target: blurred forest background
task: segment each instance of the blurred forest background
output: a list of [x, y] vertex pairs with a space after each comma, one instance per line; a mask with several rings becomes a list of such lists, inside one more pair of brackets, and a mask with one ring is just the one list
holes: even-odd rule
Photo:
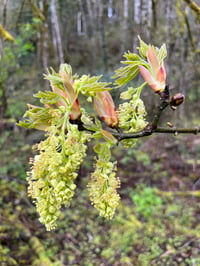
[[[88, 159], [81, 168], [77, 184], [77, 192], [70, 208], [64, 211], [57, 229], [51, 232], [46, 232], [44, 226], [39, 223], [35, 208], [26, 194], [26, 172], [29, 168], [28, 161], [32, 153], [31, 146], [43, 137], [43, 133], [32, 130], [27, 131], [15, 126], [26, 110], [26, 103], [37, 103], [31, 96], [39, 90], [48, 89], [49, 85], [42, 77], [47, 68], [52, 67], [58, 70], [59, 64], [65, 62], [71, 64], [74, 71], [80, 74], [104, 74], [104, 81], [109, 81], [115, 70], [123, 59], [123, 53], [128, 50], [136, 52], [138, 44], [138, 34], [146, 42], [159, 46], [163, 43], [167, 44], [168, 56], [165, 62], [167, 70], [167, 81], [170, 85], [171, 93], [182, 92], [186, 97], [185, 103], [176, 111], [166, 110], [161, 123], [171, 122], [179, 126], [191, 127], [200, 126], [200, 1], [180, 0], [54, 0], [0, 0], [0, 208], [0, 265], [56, 265], [115, 265], [162, 265], [200, 265], [200, 135], [177, 136], [155, 135], [138, 141], [138, 145], [134, 149], [124, 150], [121, 146], [115, 147], [113, 160], [118, 160], [118, 175], [121, 179], [121, 205], [112, 221], [106, 221], [98, 216], [97, 212], [89, 203], [86, 186], [93, 167], [91, 161], [94, 155], [91, 149], [88, 150]], [[143, 97], [150, 117], [153, 113], [158, 99], [153, 94], [150, 89], [144, 89]], [[118, 105], [119, 90], [113, 90], [112, 95]]]

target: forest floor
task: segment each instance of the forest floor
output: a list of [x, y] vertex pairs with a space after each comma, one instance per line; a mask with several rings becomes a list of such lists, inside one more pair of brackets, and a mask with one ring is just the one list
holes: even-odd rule
[[151, 265], [169, 266], [178, 265], [200, 265], [200, 137], [193, 135], [173, 137], [157, 135], [152, 137], [148, 137], [134, 148], [129, 150], [125, 150], [119, 147], [114, 148], [114, 156], [118, 161], [118, 175], [121, 179], [121, 188], [119, 192], [121, 196], [121, 203], [113, 219], [109, 222], [98, 216], [97, 211], [90, 205], [87, 193], [86, 185], [88, 181], [88, 169], [91, 163], [87, 161], [80, 171], [80, 177], [77, 181], [78, 186], [76, 195], [69, 209], [64, 209], [56, 230], [49, 232], [45, 231], [44, 226], [39, 223], [37, 214], [34, 206], [26, 195], [26, 180], [10, 176], [1, 176], [0, 183], [0, 265], [79, 265], [87, 266], [98, 265], [104, 266], [111, 265], [115, 266], [126, 265], [146, 266]]

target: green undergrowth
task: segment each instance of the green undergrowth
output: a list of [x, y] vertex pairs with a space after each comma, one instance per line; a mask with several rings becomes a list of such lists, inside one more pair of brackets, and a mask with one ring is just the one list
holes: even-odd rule
[[[18, 129], [19, 128], [15, 128], [15, 130], [5, 130], [1, 133], [0, 134], [0, 175], [5, 176], [10, 176], [22, 179], [25, 179], [26, 175], [27, 165], [27, 157], [28, 159], [31, 153], [31, 145], [27, 143], [25, 145], [25, 136], [23, 131]], [[11, 121], [10, 126], [11, 127], [13, 127], [13, 121]]]

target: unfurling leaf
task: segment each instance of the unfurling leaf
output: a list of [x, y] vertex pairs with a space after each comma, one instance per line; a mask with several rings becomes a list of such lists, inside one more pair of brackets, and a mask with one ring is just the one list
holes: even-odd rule
[[99, 82], [99, 78], [100, 80], [101, 76], [95, 76], [91, 77], [88, 75], [84, 75], [74, 81], [74, 87], [76, 91], [78, 94], [81, 93], [88, 97], [94, 96], [96, 92], [111, 90], [110, 86], [109, 88], [110, 83], [104, 82]]
[[[147, 51], [147, 59], [148, 63], [146, 66], [142, 65], [139, 65], [139, 69], [141, 74], [144, 79], [153, 90], [154, 92], [159, 93], [163, 92], [165, 90], [166, 84], [166, 72], [163, 60], [164, 55], [164, 51], [165, 49], [161, 47], [161, 49], [156, 52], [156, 48], [150, 45], [149, 44]], [[158, 55], [160, 51], [160, 58], [158, 58]]]

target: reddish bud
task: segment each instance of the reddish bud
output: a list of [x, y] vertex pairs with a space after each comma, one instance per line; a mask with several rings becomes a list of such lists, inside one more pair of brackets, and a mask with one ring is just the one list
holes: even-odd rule
[[94, 108], [102, 120], [110, 127], [115, 127], [118, 123], [118, 119], [115, 106], [112, 98], [109, 92], [107, 91], [103, 91], [101, 92], [97, 92], [95, 97], [94, 98]]
[[175, 110], [178, 105], [182, 104], [185, 98], [184, 94], [180, 93], [178, 93], [173, 96], [172, 97], [170, 101], [171, 108]]
[[141, 74], [144, 79], [153, 90], [154, 92], [159, 93], [163, 92], [165, 90], [166, 82], [166, 72], [165, 67], [163, 62], [162, 61], [159, 65], [159, 61], [157, 55], [152, 46], [149, 46], [147, 52], [147, 60], [149, 64], [149, 69], [141, 65], [138, 66]]
[[73, 87], [73, 81], [69, 79], [69, 77], [67, 73], [63, 71], [60, 71], [59, 73], [62, 79], [65, 90], [65, 92], [62, 92], [61, 95], [68, 99], [71, 105], [71, 109], [70, 118], [71, 120], [75, 120], [80, 118], [81, 114], [79, 102], [77, 98], [76, 93]]

